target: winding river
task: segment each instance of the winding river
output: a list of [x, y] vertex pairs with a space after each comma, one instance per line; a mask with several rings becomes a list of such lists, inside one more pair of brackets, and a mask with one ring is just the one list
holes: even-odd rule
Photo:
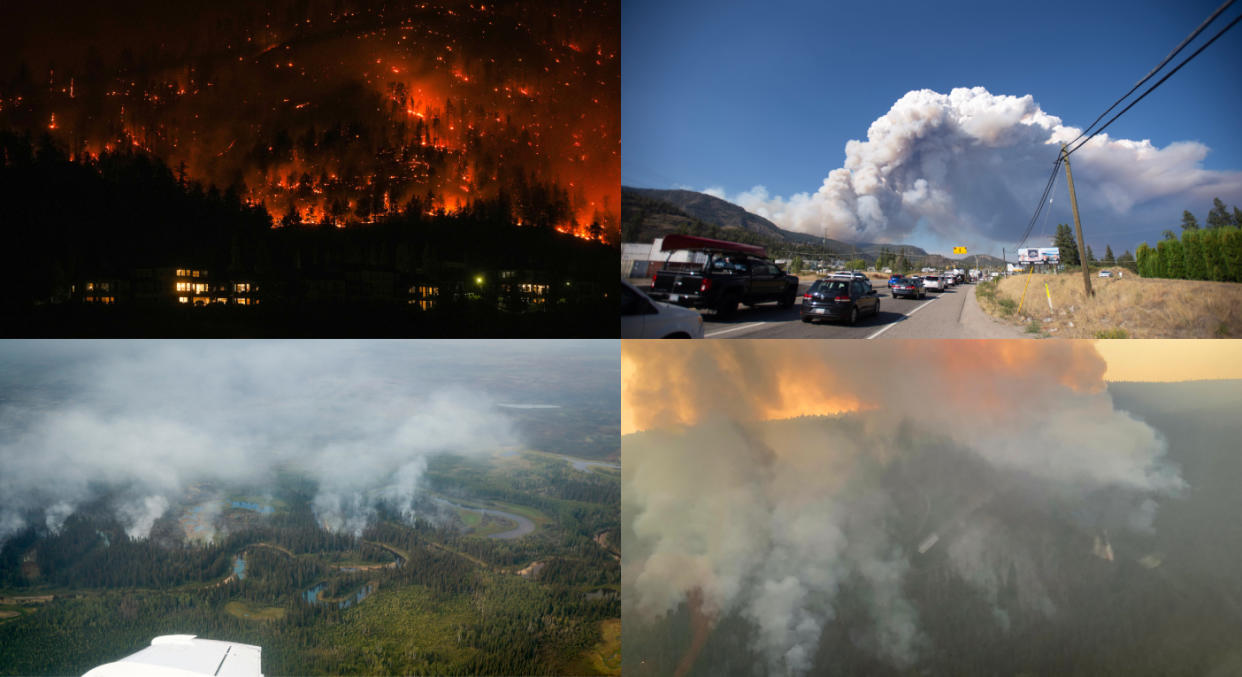
[[516, 528], [488, 536], [489, 538], [502, 539], [512, 539], [522, 537], [534, 531], [536, 525], [528, 518], [521, 515], [492, 509], [476, 508], [461, 505], [446, 499], [436, 498], [435, 501], [460, 509], [485, 515], [491, 515], [500, 517], [516, 523]]

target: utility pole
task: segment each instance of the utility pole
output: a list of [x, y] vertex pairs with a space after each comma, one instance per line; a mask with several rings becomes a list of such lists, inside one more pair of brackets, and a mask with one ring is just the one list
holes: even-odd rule
[[1088, 269], [1087, 253], [1082, 232], [1071, 170], [1065, 143], [1061, 150], [1061, 157], [1065, 165], [1068, 185], [1075, 227], [1077, 244], [1084, 284], [1085, 295], [1089, 298], [1094, 295], [1091, 285]]

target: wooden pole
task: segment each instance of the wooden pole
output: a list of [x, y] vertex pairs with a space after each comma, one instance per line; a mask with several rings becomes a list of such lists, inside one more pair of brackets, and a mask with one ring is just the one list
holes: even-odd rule
[[1084, 283], [1085, 295], [1089, 298], [1094, 295], [1088, 270], [1087, 251], [1085, 245], [1081, 226], [1070, 164], [1066, 151], [1066, 147], [1063, 143], [1061, 151], [1061, 156], [1066, 168], [1067, 179], [1075, 227], [1078, 250]]

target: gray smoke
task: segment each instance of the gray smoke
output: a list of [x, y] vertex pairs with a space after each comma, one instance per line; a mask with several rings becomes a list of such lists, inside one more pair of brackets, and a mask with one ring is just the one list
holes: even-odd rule
[[[908, 92], [869, 127], [866, 141], [850, 140], [846, 145], [844, 166], [830, 171], [816, 192], [774, 197], [762, 185], [732, 196], [717, 187], [704, 192], [726, 199], [791, 230], [853, 242], [908, 242], [912, 240], [973, 244], [979, 251], [1013, 245], [1025, 228], [1062, 143], [1074, 139], [1082, 131], [1043, 111], [1031, 96], [996, 95], [979, 87], [953, 89], [948, 95], [925, 89]], [[1072, 155], [1078, 198], [1090, 241], [1115, 233], [1114, 244], [1152, 237], [1179, 222], [1183, 208], [1203, 214], [1217, 195], [1229, 203], [1242, 202], [1242, 171], [1210, 171], [1201, 166], [1210, 149], [1198, 141], [1180, 141], [1158, 149], [1148, 140], [1112, 139], [1104, 132]], [[1070, 222], [1063, 173], [1049, 218], [1048, 236], [1057, 222]]]
[[[758, 342], [710, 342], [704, 345], [626, 344], [623, 348], [623, 428], [644, 431], [623, 437], [623, 602], [642, 618], [657, 619], [674, 611], [697, 589], [708, 617], [738, 614], [755, 625], [754, 648], [764, 658], [768, 674], [806, 674], [815, 666], [821, 635], [836, 616], [835, 602], [843, 585], [860, 592], [873, 624], [859, 642], [901, 668], [914, 664], [926, 644], [915, 607], [902, 590], [912, 563], [932, 550], [987, 599], [996, 600], [1002, 578], [1014, 571], [1024, 607], [1043, 613], [1055, 611], [1041, 578], [1040, 554], [1009, 534], [988, 512], [1001, 506], [1079, 514], [1084, 528], [1149, 529], [1157, 498], [1177, 494], [1186, 484], [1164, 457], [1165, 443], [1151, 427], [1116, 408], [1100, 380], [1104, 366], [1090, 343], [913, 341], [878, 347], [791, 343], [776, 351]], [[915, 503], [919, 512], [927, 510], [915, 539], [898, 537], [899, 505]]]
[[[131, 538], [147, 538], [154, 523], [180, 501], [187, 487], [201, 480], [262, 488], [280, 470], [299, 471], [319, 483], [313, 509], [325, 528], [358, 533], [382, 503], [412, 518], [414, 501], [429, 456], [442, 452], [486, 455], [517, 441], [509, 419], [494, 406], [488, 394], [461, 381], [469, 344], [310, 341], [306, 342], [13, 342], [0, 353], [4, 390], [0, 410], [0, 543], [31, 522], [55, 532], [77, 507], [107, 495]], [[488, 345], [489, 355], [504, 354], [496, 345]]]

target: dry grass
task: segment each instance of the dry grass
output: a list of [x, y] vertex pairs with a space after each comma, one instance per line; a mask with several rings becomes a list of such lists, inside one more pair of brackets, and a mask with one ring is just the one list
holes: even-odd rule
[[[1242, 337], [1242, 284], [1233, 283], [1142, 278], [1128, 271], [1123, 278], [1090, 278], [1095, 295], [1088, 303], [1085, 298], [1081, 274], [1075, 273], [1031, 275], [1024, 302], [1022, 296], [1028, 276], [1018, 275], [1001, 279], [994, 299], [980, 293], [980, 304], [989, 314], [1014, 325], [1028, 327], [1037, 322], [1042, 334], [1063, 338], [1220, 338]], [[1050, 291], [1054, 310], [1049, 310], [1044, 284]], [[1020, 303], [1022, 312], [1008, 311]]]

